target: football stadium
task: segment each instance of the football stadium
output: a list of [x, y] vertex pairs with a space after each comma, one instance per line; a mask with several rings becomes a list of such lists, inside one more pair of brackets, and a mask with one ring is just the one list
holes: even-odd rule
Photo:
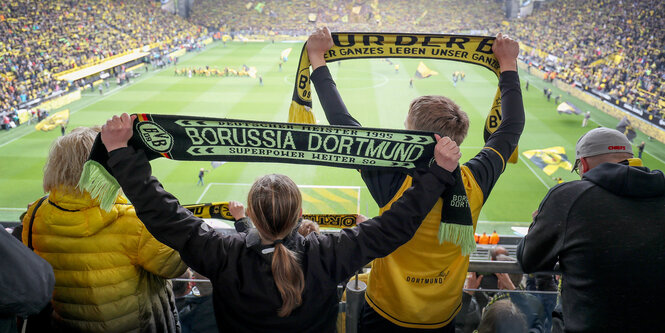
[[6, 0], [0, 5], [0, 223], [5, 227], [1, 279], [0, 331], [69, 332], [393, 332], [430, 330], [434, 332], [620, 332], [662, 331], [665, 327], [655, 311], [663, 298], [665, 211], [665, 124], [665, 2], [654, 0], [621, 1], [531, 0], [289, 0], [101, 0]]

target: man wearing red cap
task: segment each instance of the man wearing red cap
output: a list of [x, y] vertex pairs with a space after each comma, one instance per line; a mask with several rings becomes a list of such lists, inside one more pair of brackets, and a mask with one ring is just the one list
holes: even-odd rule
[[634, 159], [631, 144], [622, 132], [602, 127], [591, 130], [581, 137], [576, 146], [575, 170], [579, 170], [582, 180], [563, 183], [552, 188], [541, 203], [527, 234], [518, 246], [517, 257], [524, 272], [551, 271], [558, 260], [563, 275], [562, 296], [565, 332], [641, 332], [662, 331], [665, 326], [661, 313], [662, 301], [665, 297], [665, 241], [665, 178], [662, 172], [642, 167], [640, 159]]

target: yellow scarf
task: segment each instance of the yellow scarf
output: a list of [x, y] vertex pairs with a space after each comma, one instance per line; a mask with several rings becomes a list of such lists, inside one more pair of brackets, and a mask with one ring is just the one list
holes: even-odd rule
[[[334, 45], [325, 55], [326, 62], [333, 62], [342, 60], [366, 58], [394, 58], [439, 59], [457, 61], [475, 64], [487, 68], [499, 77], [500, 69], [498, 61], [493, 53], [492, 48], [495, 37], [434, 34], [382, 33], [331, 33]], [[310, 64], [305, 42], [302, 49], [294, 86], [294, 91], [289, 111], [289, 122], [316, 124], [312, 110], [312, 105], [310, 79]], [[491, 134], [495, 132], [501, 123], [501, 96], [498, 87], [494, 100], [487, 117], [484, 129], [484, 139], [487, 140]], [[509, 160], [512, 164], [517, 162], [517, 148]]]

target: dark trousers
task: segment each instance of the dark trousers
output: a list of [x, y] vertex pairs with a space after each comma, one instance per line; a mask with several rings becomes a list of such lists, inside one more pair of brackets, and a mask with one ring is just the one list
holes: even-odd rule
[[378, 314], [366, 301], [363, 306], [358, 332], [364, 333], [367, 332], [378, 332], [412, 333], [416, 332], [439, 333], [455, 333], [455, 327], [454, 320], [444, 327], [433, 329], [427, 329], [409, 328], [396, 325]]

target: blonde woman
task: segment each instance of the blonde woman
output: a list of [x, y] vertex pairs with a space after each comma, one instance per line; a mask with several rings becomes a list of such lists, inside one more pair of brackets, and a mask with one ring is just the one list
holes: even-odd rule
[[220, 235], [180, 205], [175, 197], [164, 190], [156, 178], [152, 177], [150, 166], [144, 153], [127, 146], [127, 141], [132, 135], [132, 118], [126, 114], [112, 117], [103, 127], [101, 138], [109, 153], [108, 163], [113, 174], [137, 209], [137, 214], [156, 238], [178, 251], [188, 266], [210, 279], [213, 286], [213, 301], [219, 330], [229, 332], [333, 332], [338, 311], [337, 285], [373, 259], [387, 255], [411, 238], [423, 219], [446, 188], [454, 184], [452, 173], [457, 167], [460, 154], [458, 146], [448, 138], [438, 139], [435, 151], [436, 162], [427, 170], [415, 176], [414, 186], [383, 216], [368, 220], [354, 228], [345, 229], [336, 235], [311, 233], [306, 238], [299, 234], [296, 227], [302, 212], [302, 197], [296, 184], [287, 176], [271, 174], [259, 178], [252, 186], [248, 195], [247, 214], [256, 226], [245, 233], [230, 235]]
[[47, 195], [31, 205], [23, 220], [22, 241], [52, 265], [56, 282], [52, 302], [54, 308], [53, 325], [63, 332], [179, 332], [170, 283], [164, 278], [174, 278], [182, 274], [186, 269], [177, 252], [160, 243], [148, 232], [124, 197], [118, 196], [110, 213], [100, 209], [98, 203], [86, 192], [81, 192], [76, 186], [98, 131], [88, 128], [77, 128], [70, 133], [55, 140], [52, 144], [44, 170], [43, 188]]

